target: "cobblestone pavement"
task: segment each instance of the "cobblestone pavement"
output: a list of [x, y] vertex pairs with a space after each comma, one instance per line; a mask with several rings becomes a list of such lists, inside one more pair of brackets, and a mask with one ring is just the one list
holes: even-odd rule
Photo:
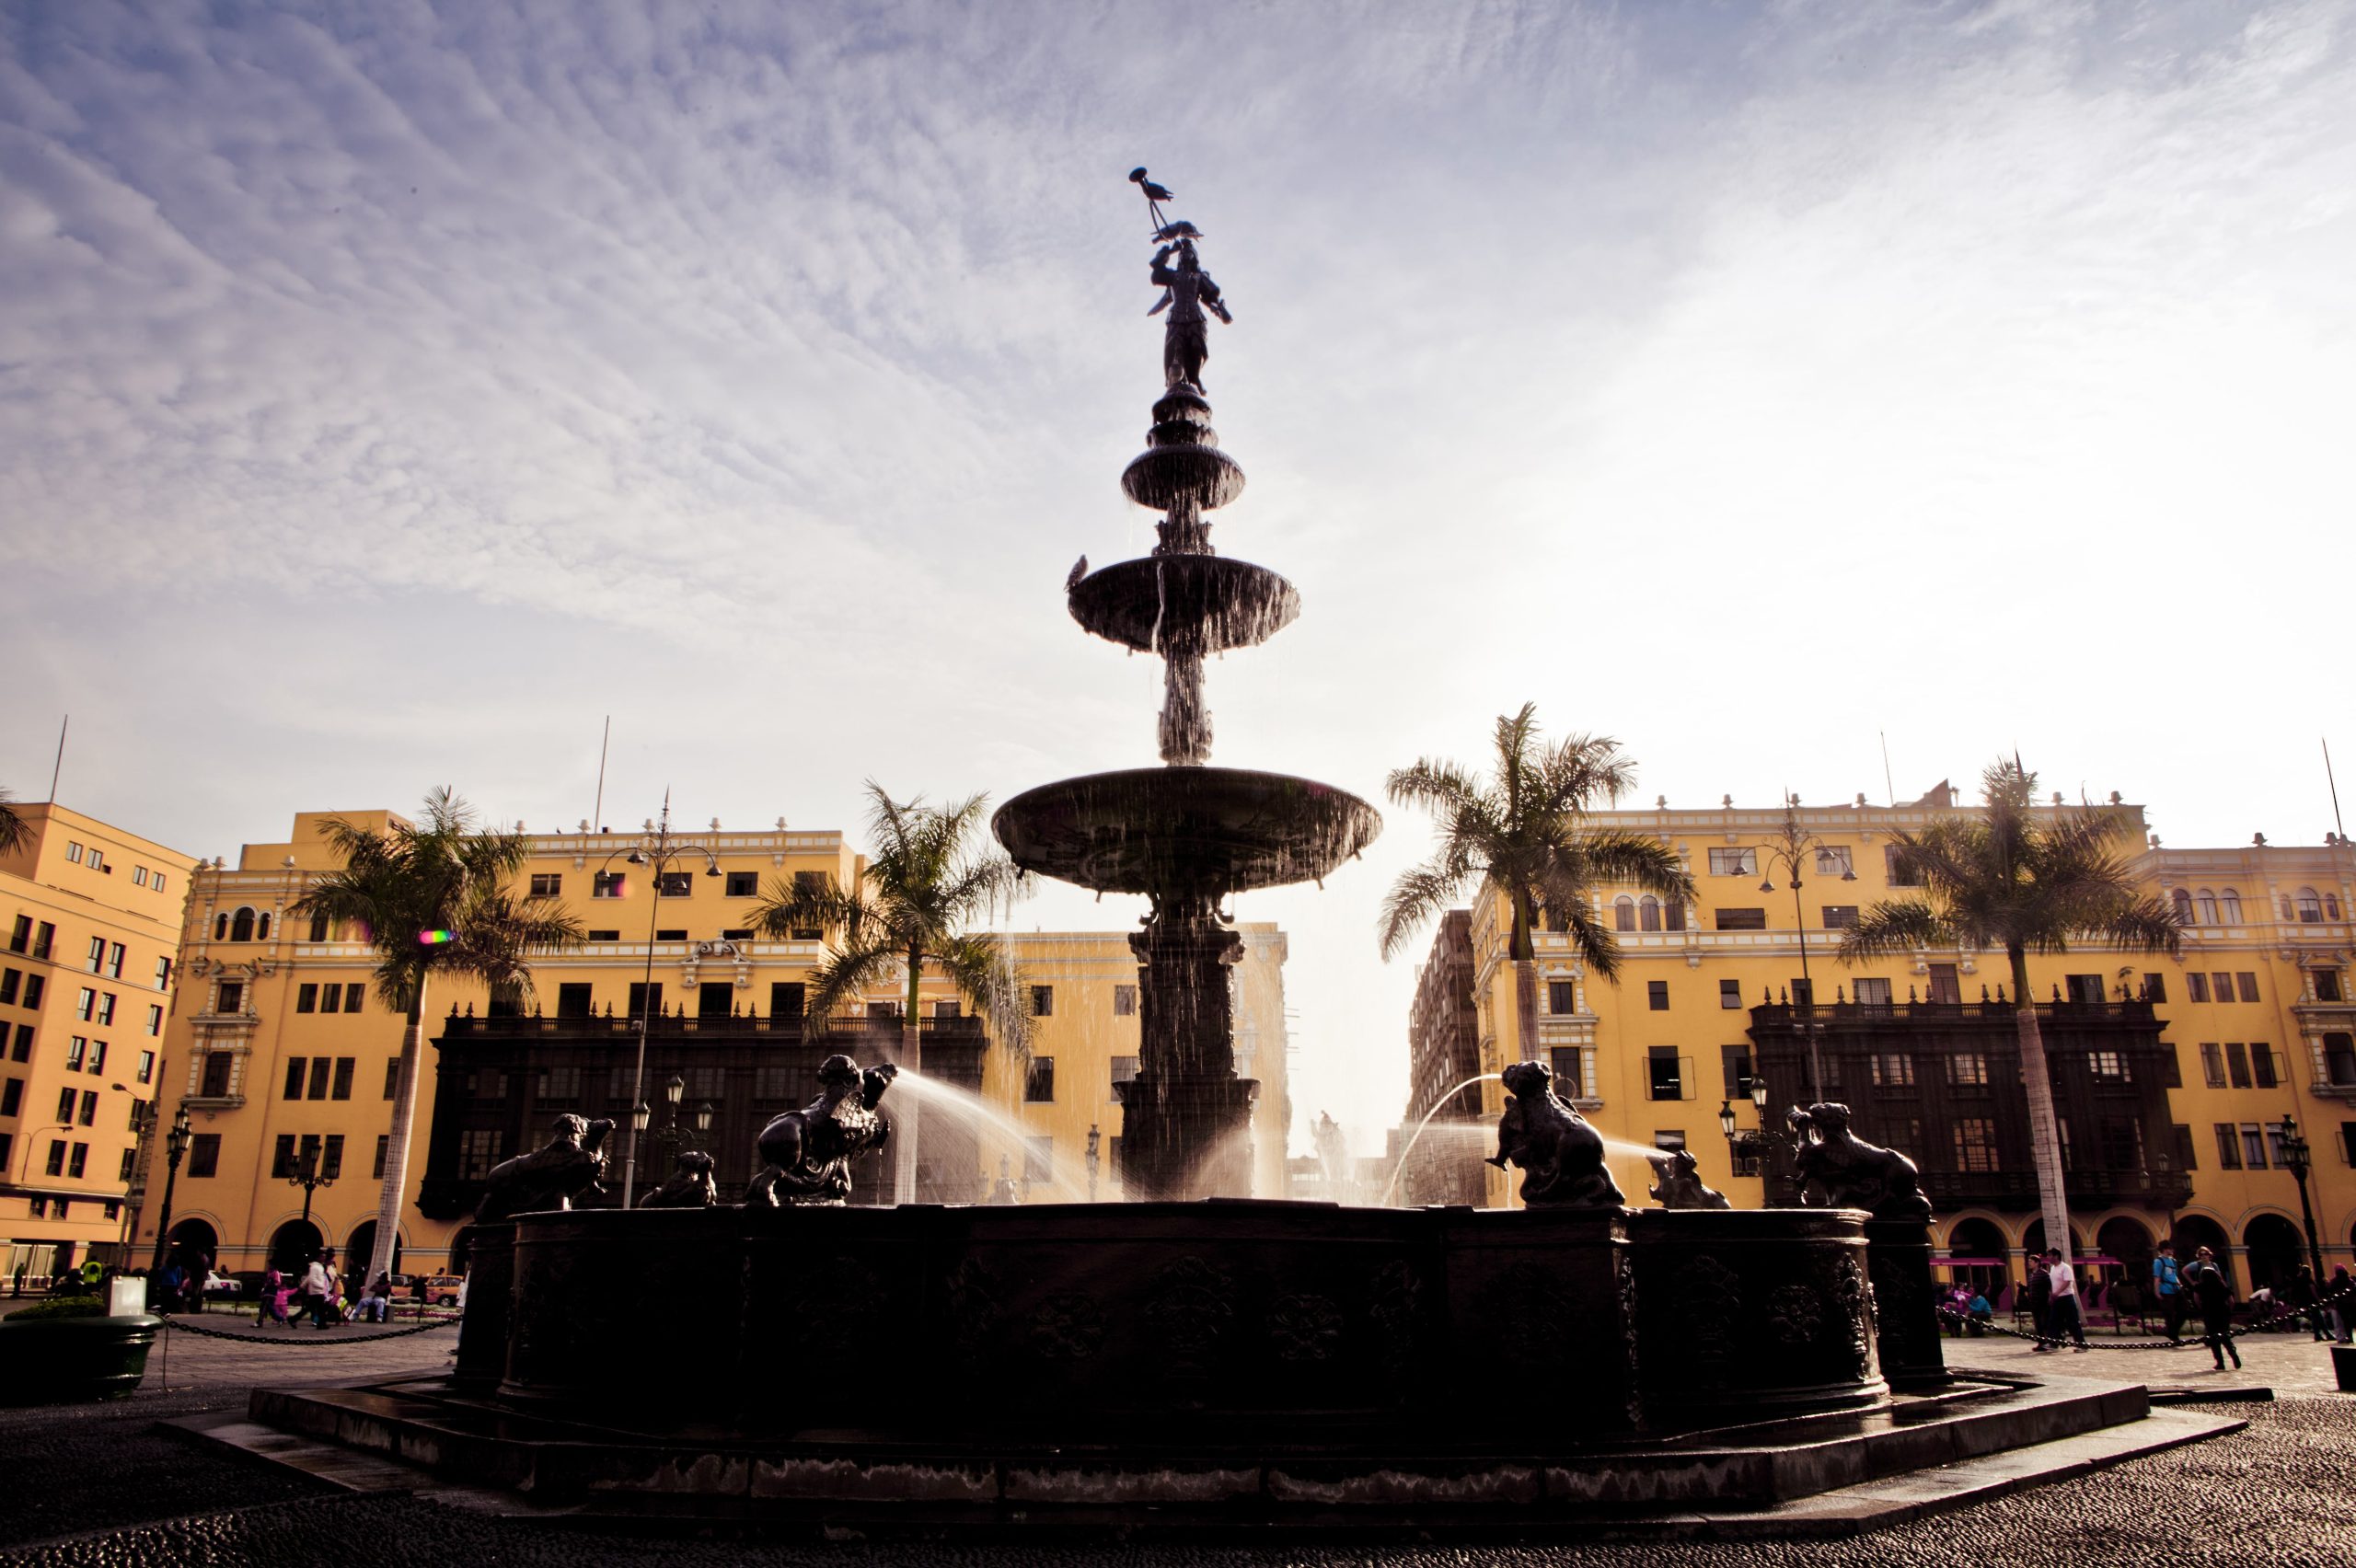
[[2034, 1377], [2049, 1370], [2052, 1375], [2095, 1377], [2142, 1382], [2152, 1387], [2209, 1391], [2223, 1389], [2271, 1388], [2281, 1397], [2334, 1393], [2337, 1387], [2328, 1343], [2315, 1341], [2307, 1329], [2295, 1332], [2246, 1334], [2234, 1341], [2245, 1362], [2241, 1370], [2216, 1371], [2211, 1353], [2196, 1340], [2188, 1340], [2181, 1349], [2133, 1350], [2102, 1348], [2108, 1334], [2090, 1332], [2087, 1342], [2095, 1348], [2081, 1355], [2069, 1348], [2038, 1355], [2030, 1342], [1997, 1336], [1946, 1340], [1946, 1361], [1951, 1367], [1979, 1367], [2004, 1374]]
[[[110, 1405], [1, 1412], [0, 1562], [132, 1565], [252, 1563], [260, 1568], [436, 1563], [681, 1565], [1044, 1564], [1136, 1564], [1139, 1568], [1328, 1568], [1377, 1563], [1402, 1568], [1518, 1568], [1566, 1564], [1679, 1568], [1739, 1564], [1856, 1565], [1932, 1562], [1995, 1568], [2010, 1565], [2356, 1563], [2356, 1396], [2315, 1394], [2238, 1407], [2250, 1430], [1932, 1519], [1845, 1540], [1761, 1543], [1581, 1541], [1575, 1534], [1534, 1542], [1216, 1545], [1161, 1542], [1060, 1544], [1018, 1539], [825, 1544], [613, 1536], [495, 1519], [408, 1497], [353, 1497], [248, 1460], [214, 1453], [154, 1428], [158, 1418], [208, 1410], [242, 1411], [251, 1383], [331, 1380], [432, 1368], [446, 1358], [444, 1335], [422, 1334], [378, 1343], [297, 1349], [176, 1337], [174, 1391], [163, 1392], [155, 1377], [134, 1400]], [[2305, 1379], [2323, 1351], [2303, 1337], [2260, 1336], [2240, 1382], [2263, 1381], [2268, 1366]], [[2189, 1386], [2209, 1363], [2198, 1350], [2199, 1366], [2180, 1369], [2180, 1352], [2072, 1355], [2063, 1369], [2111, 1372], [2156, 1365]], [[1950, 1341], [1951, 1362], [2009, 1370], [2014, 1357], [2039, 1366], [2050, 1357]]]

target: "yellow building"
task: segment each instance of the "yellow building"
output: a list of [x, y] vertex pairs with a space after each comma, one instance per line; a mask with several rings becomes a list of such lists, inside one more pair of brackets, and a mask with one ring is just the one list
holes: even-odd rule
[[[1561, 934], [1538, 934], [1538, 1037], [1561, 1091], [1615, 1142], [1611, 1168], [1632, 1202], [1646, 1202], [1646, 1148], [1689, 1147], [1708, 1182], [1745, 1206], [1768, 1198], [1759, 1162], [1739, 1159], [1720, 1130], [1724, 1113], [1746, 1134], [1761, 1121], [1749, 1101], [1754, 1067], [1767, 1078], [1769, 1133], [1782, 1136], [1782, 1111], [1811, 1098], [1805, 1047], [1813, 1032], [1829, 1098], [1855, 1107], [1861, 1136], [1901, 1147], [1922, 1164], [1947, 1257], [1976, 1260], [1991, 1284], [2018, 1274], [2022, 1248], [2042, 1244], [2009, 1009], [1996, 1004], [2008, 975], [2003, 955], [1956, 949], [1845, 966], [1833, 958], [1843, 927], [1861, 908], [1907, 891], [1890, 876], [1891, 836], [1962, 808], [1945, 789], [1903, 806], [1802, 807], [1798, 824], [1821, 842], [1802, 865], [1796, 901], [1788, 870], [1772, 859], [1785, 819], [1780, 807], [1599, 813], [1598, 823], [1657, 836], [1683, 859], [1698, 888], [1692, 908], [1665, 908], [1634, 890], [1598, 889], [1594, 913], [1615, 930], [1625, 961], [1616, 986], [1590, 976]], [[2299, 1262], [2300, 1199], [2272, 1126], [2290, 1114], [2311, 1143], [2311, 1200], [2326, 1269], [2356, 1257], [2356, 1011], [2348, 998], [2356, 850], [2338, 841], [2317, 847], [2142, 851], [2133, 860], [2140, 879], [2188, 916], [2179, 958], [2084, 949], [2029, 959], [2062, 1101], [2075, 1249], [2131, 1274], [2161, 1238], [2208, 1244], [2235, 1260], [2244, 1289]], [[1519, 1053], [1506, 907], [1484, 902], [1472, 917], [1479, 1065], [1493, 1073]], [[1487, 1172], [1487, 1202], [1510, 1203], [1507, 1177]], [[1484, 1115], [1502, 1110], [1501, 1088], [1484, 1085]]]
[[122, 1247], [142, 1113], [154, 1098], [192, 858], [50, 802], [17, 806], [27, 834], [18, 847], [0, 857], [0, 927], [8, 936], [0, 960], [0, 1234], [11, 1242], [5, 1273], [32, 1287], [88, 1259], [115, 1262]]
[[[883, 975], [822, 1045], [801, 1030], [804, 986], [827, 951], [817, 933], [785, 942], [753, 936], [750, 911], [772, 879], [810, 875], [853, 882], [864, 863], [838, 832], [720, 829], [673, 836], [681, 855], [661, 880], [625, 860], [640, 834], [535, 833], [519, 890], [556, 897], [589, 934], [583, 949], [535, 960], [535, 997], [515, 1007], [472, 988], [436, 989], [427, 999], [429, 1051], [421, 1069], [400, 1243], [411, 1272], [438, 1267], [491, 1165], [543, 1140], [550, 1119], [565, 1111], [621, 1123], [606, 1146], [619, 1185], [634, 1089], [653, 1108], [636, 1172], [641, 1193], [667, 1174], [674, 1128], [717, 1157], [723, 1195], [753, 1173], [753, 1136], [770, 1114], [809, 1097], [808, 1070], [824, 1050], [846, 1049], [867, 1060], [896, 1047], [905, 982]], [[381, 829], [390, 813], [298, 813], [287, 842], [246, 846], [236, 865], [197, 869], [181, 963], [189, 997], [167, 1036], [163, 1119], [186, 1103], [195, 1136], [178, 1181], [171, 1228], [181, 1244], [240, 1271], [323, 1242], [363, 1256], [373, 1239], [404, 1023], [371, 990], [372, 951], [357, 935], [287, 911], [336, 859], [320, 829], [330, 815]], [[925, 1072], [975, 1088], [990, 1109], [971, 1118], [924, 1112], [922, 1195], [957, 1201], [988, 1196], [1004, 1169], [1018, 1198], [1116, 1196], [1120, 1111], [1110, 1086], [1134, 1069], [1138, 1048], [1137, 966], [1123, 933], [1008, 933], [1035, 1013], [1033, 1060], [1023, 1072], [961, 1010], [948, 984], [928, 976], [922, 999]], [[1272, 1188], [1280, 1171], [1287, 1118], [1280, 933], [1272, 926], [1246, 926], [1236, 983], [1239, 1071], [1262, 1079], [1257, 1155]], [[313, 1147], [324, 1185], [307, 1194], [291, 1181]], [[142, 1241], [152, 1246], [159, 1213], [151, 1204], [138, 1216]], [[642, 1082], [636, 1064], [641, 1018], [649, 1038]], [[664, 1090], [676, 1072], [681, 1086], [676, 1112]]]

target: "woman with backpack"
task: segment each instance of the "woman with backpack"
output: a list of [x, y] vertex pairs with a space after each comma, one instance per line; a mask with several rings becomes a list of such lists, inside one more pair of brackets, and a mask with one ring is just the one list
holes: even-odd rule
[[2212, 1249], [2202, 1246], [2182, 1274], [2185, 1288], [2190, 1293], [2203, 1322], [2203, 1344], [2212, 1351], [2218, 1370], [2225, 1370], [2225, 1357], [2230, 1355], [2235, 1370], [2243, 1365], [2233, 1338], [2232, 1318], [2234, 1302], [2231, 1283], [2215, 1262]]

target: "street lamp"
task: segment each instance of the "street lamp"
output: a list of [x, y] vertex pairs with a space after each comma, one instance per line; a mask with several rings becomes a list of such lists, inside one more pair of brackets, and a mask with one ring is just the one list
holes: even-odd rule
[[[653, 889], [650, 908], [636, 1058], [632, 1082], [632, 1133], [625, 1157], [623, 1207], [633, 1206], [639, 1140], [647, 1126], [648, 1112], [643, 1101], [645, 1058], [654, 999], [653, 975], [655, 940], [664, 881], [672, 864], [691, 852], [702, 855], [707, 862], [706, 876], [715, 878], [722, 875], [716, 857], [703, 845], [675, 843], [668, 825], [669, 792], [666, 789], [659, 822], [627, 852], [626, 864], [652, 867]], [[604, 878], [620, 849], [607, 856], [597, 876]]]
[[2311, 1163], [2309, 1146], [2292, 1116], [2286, 1113], [2279, 1125], [2280, 1164], [2292, 1173], [2297, 1184], [2301, 1202], [2304, 1235], [2309, 1253], [2313, 1278], [2320, 1290], [2324, 1274], [2307, 1184]]
[[167, 1183], [162, 1200], [157, 1228], [157, 1239], [150, 1270], [150, 1297], [152, 1302], [155, 1281], [161, 1280], [171, 1226], [171, 1212], [178, 1171], [192, 1137], [189, 1110], [183, 1102], [177, 1110], [174, 1120], [165, 1137], [167, 1165]]
[[1760, 1175], [1764, 1181], [1766, 1153], [1774, 1141], [1767, 1129], [1764, 1115], [1768, 1092], [1763, 1078], [1755, 1069], [1751, 1075], [1750, 1097], [1760, 1118], [1756, 1128], [1738, 1131], [1730, 1101], [1723, 1101], [1717, 1118], [1734, 1160], [1753, 1159], [1760, 1161]]
[[715, 1107], [708, 1101], [699, 1102], [692, 1113], [696, 1136], [691, 1136], [680, 1128], [679, 1120], [683, 1095], [687, 1086], [683, 1078], [676, 1074], [665, 1084], [664, 1094], [668, 1108], [665, 1125], [653, 1136], [675, 1160], [681, 1150], [699, 1147], [703, 1135], [709, 1134], [715, 1113]]
[[308, 1228], [314, 1191], [333, 1184], [336, 1178], [318, 1174], [323, 1147], [321, 1144], [306, 1139], [296, 1159], [294, 1170], [285, 1177], [289, 1184], [301, 1187], [305, 1194], [301, 1220], [304, 1226]]
[[[1818, 1028], [1813, 1020], [1814, 998], [1807, 960], [1807, 928], [1799, 894], [1802, 885], [1801, 864], [1804, 858], [1825, 847], [1819, 836], [1802, 830], [1796, 813], [1796, 797], [1787, 796], [1784, 824], [1778, 835], [1779, 842], [1763, 847], [1769, 869], [1780, 863], [1789, 875], [1788, 886], [1793, 894], [1801, 969], [1802, 1026], [1807, 1046], [1812, 1101], [1823, 1100]], [[1764, 874], [1759, 890], [1764, 894], [1776, 891], [1772, 877]], [[1840, 881], [1855, 882], [1853, 867], [1844, 866]]]

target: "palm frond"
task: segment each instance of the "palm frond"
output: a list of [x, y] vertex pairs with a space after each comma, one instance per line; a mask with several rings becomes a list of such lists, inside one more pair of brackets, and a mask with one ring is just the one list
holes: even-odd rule
[[1919, 900], [1900, 899], [1879, 902], [1864, 911], [1843, 933], [1837, 955], [1844, 964], [1865, 958], [1888, 956], [1955, 941], [1956, 931], [1932, 905]]
[[1034, 1025], [1026, 990], [1021, 974], [1002, 943], [993, 936], [976, 933], [953, 936], [930, 958], [987, 1021], [996, 1038], [1020, 1066], [1029, 1060]]
[[1386, 961], [1403, 949], [1415, 931], [1459, 899], [1469, 878], [1463, 871], [1428, 863], [1402, 873], [1384, 896], [1379, 919], [1379, 939], [1380, 954]]
[[841, 1003], [862, 993], [893, 965], [904, 960], [905, 952], [885, 941], [871, 940], [858, 944], [848, 944], [837, 950], [813, 973], [805, 997], [805, 1014], [814, 1031], [823, 1032], [833, 1013]]
[[1584, 900], [1575, 900], [1558, 911], [1549, 906], [1565, 926], [1574, 950], [1580, 953], [1591, 973], [1607, 981], [1616, 983], [1621, 968], [1622, 953], [1614, 933]]
[[21, 815], [14, 809], [12, 793], [5, 788], [0, 788], [0, 853], [11, 853], [21, 847], [29, 836], [29, 829]]

